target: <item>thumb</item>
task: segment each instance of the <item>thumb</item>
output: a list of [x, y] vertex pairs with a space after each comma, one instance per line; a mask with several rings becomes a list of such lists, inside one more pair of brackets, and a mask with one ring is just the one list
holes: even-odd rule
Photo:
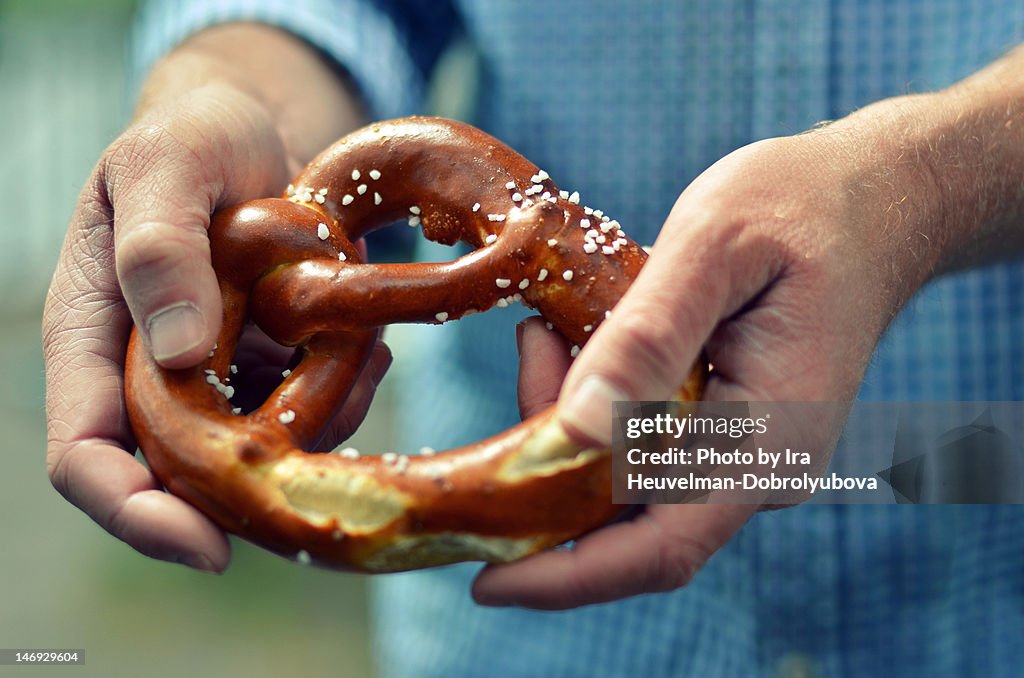
[[678, 391], [719, 320], [736, 309], [737, 293], [732, 274], [722, 263], [731, 261], [733, 229], [726, 227], [703, 227], [701, 216], [689, 213], [679, 201], [667, 220], [655, 247], [636, 280], [584, 348], [569, 372], [559, 398], [559, 421], [571, 436], [585, 443], [609, 446], [612, 438], [612, 402], [627, 400], [665, 400]]
[[[634, 284], [587, 344], [570, 371], [559, 398], [559, 415], [562, 424], [573, 438], [603, 446], [610, 446], [612, 437], [612, 403], [616, 401], [641, 400], [665, 400], [682, 385], [706, 338], [714, 328], [719, 305], [704, 291], [706, 280], [680, 273], [679, 268], [666, 257], [659, 260], [651, 258]], [[699, 304], [680, 302], [694, 297], [703, 299]]]
[[216, 280], [210, 264], [210, 254], [202, 216], [164, 209], [162, 214], [131, 215], [133, 220], [119, 229], [116, 248], [116, 267], [123, 294], [144, 340], [157, 362], [167, 367], [183, 367], [198, 363], [211, 349], [220, 327], [220, 302]]
[[200, 92], [159, 119], [130, 129], [112, 146], [101, 168], [114, 214], [116, 270], [122, 293], [147, 346], [159, 364], [174, 368], [196, 364], [210, 352], [221, 324], [221, 301], [216, 277], [212, 269], [207, 231], [211, 214], [218, 205], [275, 192], [284, 182], [283, 150], [273, 128], [250, 100], [234, 100], [223, 93]]

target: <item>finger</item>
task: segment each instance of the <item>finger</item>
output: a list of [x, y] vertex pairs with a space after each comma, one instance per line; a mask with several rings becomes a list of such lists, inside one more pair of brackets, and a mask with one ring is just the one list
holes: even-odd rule
[[151, 472], [126, 451], [135, 447], [130, 435], [123, 398], [123, 379], [120, 366], [129, 322], [125, 308], [104, 292], [103, 285], [116, 286], [112, 274], [77, 281], [76, 294], [69, 294], [66, 287], [73, 280], [65, 269], [68, 256], [64, 256], [47, 305], [44, 324], [44, 353], [46, 361], [49, 442], [46, 462], [53, 486], [104, 528], [144, 554], [210, 571], [222, 571], [230, 559], [227, 543], [221, 531], [190, 506], [159, 491], [160, 485]]
[[323, 440], [316, 448], [321, 451], [328, 451], [353, 435], [367, 415], [377, 388], [393, 361], [393, 357], [389, 348], [383, 341], [378, 340], [375, 345], [368, 364], [354, 385], [341, 410], [330, 423]]
[[518, 398], [520, 414], [523, 420], [553, 405], [557, 398], [563, 379], [571, 364], [568, 342], [557, 332], [548, 329], [543, 320], [537, 316], [525, 320], [517, 325], [517, 345], [520, 356], [518, 388]]
[[210, 214], [219, 204], [270, 193], [283, 183], [283, 155], [272, 126], [250, 113], [253, 105], [231, 108], [225, 92], [212, 99], [208, 93], [200, 93], [183, 109], [189, 111], [135, 127], [112, 146], [100, 168], [114, 212], [116, 267], [124, 298], [154, 358], [166, 367], [185, 367], [199, 362], [211, 349], [221, 322], [220, 295], [211, 265], [207, 232]]
[[120, 294], [113, 266], [112, 214], [98, 172], [83, 190], [47, 296], [43, 319], [43, 345], [47, 379], [48, 469], [53, 486], [110, 532], [145, 554], [213, 571], [225, 568], [229, 559], [228, 544], [219, 530], [183, 501], [164, 496], [155, 477], [126, 450], [135, 450], [124, 405], [122, 365], [131, 321]]
[[631, 521], [607, 526], [580, 539], [572, 550], [552, 550], [509, 564], [489, 566], [480, 573], [473, 585], [473, 597], [479, 604], [492, 606], [517, 606], [548, 610], [566, 609], [606, 602], [640, 594], [670, 591], [687, 584], [708, 558], [739, 530], [755, 509], [750, 506], [671, 505], [650, 507]]
[[682, 206], [681, 200], [667, 221], [650, 258], [635, 281], [607, 321], [598, 328], [571, 369], [560, 397], [560, 421], [572, 436], [584, 442], [608, 446], [611, 441], [611, 403], [618, 400], [666, 400], [680, 387], [715, 326], [765, 285], [775, 273], [766, 249], [746, 240], [738, 228], [728, 229], [728, 222], [715, 223], [715, 218]]
[[80, 508], [103, 528], [145, 555], [162, 560], [179, 563], [207, 572], [222, 572], [230, 563], [230, 546], [223, 532], [200, 512], [182, 500], [162, 491], [158, 482], [145, 467], [119, 447], [103, 440], [85, 439], [70, 445], [54, 445], [48, 459], [53, 484], [68, 500]]
[[367, 246], [365, 238], [360, 238], [354, 243], [353, 243], [360, 257], [360, 261], [365, 262], [369, 261], [369, 255]]

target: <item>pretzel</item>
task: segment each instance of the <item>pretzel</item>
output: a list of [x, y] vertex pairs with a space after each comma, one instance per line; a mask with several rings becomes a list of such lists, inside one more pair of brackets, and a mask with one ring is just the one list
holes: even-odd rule
[[[611, 458], [608, 449], [582, 449], [563, 432], [552, 408], [486, 440], [462, 448], [417, 456], [307, 453], [346, 398], [369, 357], [380, 327], [390, 323], [441, 323], [517, 301], [535, 309], [579, 351], [635, 278], [647, 256], [613, 220], [579, 204], [578, 195], [560, 191], [547, 174], [500, 142], [471, 126], [443, 119], [409, 118], [371, 125], [343, 138], [313, 161], [280, 198], [255, 200], [215, 212], [209, 231], [212, 261], [220, 283], [225, 315], [216, 348], [204, 363], [192, 369], [168, 370], [157, 366], [133, 330], [126, 361], [126, 402], [133, 431], [150, 467], [169, 491], [194, 505], [223, 529], [297, 561], [368, 572], [400, 571], [468, 560], [507, 562], [574, 538], [608, 521], [621, 509], [611, 502]], [[301, 361], [260, 407], [245, 414], [233, 406], [232, 359], [242, 330], [249, 320], [282, 345], [301, 347]], [[449, 263], [363, 264], [353, 243], [371, 230], [398, 220], [421, 227], [426, 238], [449, 245], [461, 241], [476, 250]], [[680, 391], [680, 399], [696, 400], [704, 383], [706, 363], [699, 362]]]

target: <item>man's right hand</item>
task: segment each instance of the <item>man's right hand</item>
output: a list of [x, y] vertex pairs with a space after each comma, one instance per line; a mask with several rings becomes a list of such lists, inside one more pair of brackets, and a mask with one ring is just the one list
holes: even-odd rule
[[[54, 487], [100, 525], [144, 554], [217, 573], [227, 566], [231, 553], [224, 533], [193, 507], [166, 492], [150, 471], [134, 457], [135, 444], [127, 420], [123, 392], [123, 361], [133, 320], [158, 363], [171, 369], [197, 365], [211, 351], [221, 323], [221, 299], [211, 263], [207, 230], [212, 212], [222, 206], [279, 193], [297, 167], [309, 160], [306, 145], [326, 144], [355, 123], [342, 81], [302, 43], [270, 29], [252, 26], [217, 28], [169, 58], [153, 75], [136, 122], [108, 147], [94, 169], [75, 208], [46, 301], [42, 325], [47, 388], [48, 468]], [[248, 81], [237, 62], [225, 62], [218, 47], [231, 48], [233, 41], [239, 52], [253, 49], [254, 61], [270, 60], [294, 82], [314, 89], [318, 112], [309, 116], [303, 143], [296, 143], [285, 121], [303, 116], [275, 101], [291, 85]], [[359, 422], [391, 358], [386, 349], [379, 348], [338, 420]], [[317, 118], [333, 114], [334, 123], [317, 126]]]

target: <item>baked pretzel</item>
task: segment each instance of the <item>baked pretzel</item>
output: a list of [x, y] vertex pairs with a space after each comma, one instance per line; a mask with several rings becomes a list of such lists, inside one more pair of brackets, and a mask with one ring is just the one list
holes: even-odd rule
[[[135, 436], [151, 468], [169, 491], [190, 502], [224, 529], [301, 562], [373, 572], [400, 571], [466, 560], [509, 561], [571, 539], [612, 519], [610, 451], [580, 448], [565, 435], [552, 408], [496, 436], [466, 447], [421, 456], [307, 453], [343, 402], [368, 359], [381, 326], [391, 323], [442, 323], [517, 300], [538, 311], [579, 350], [637, 275], [647, 256], [613, 221], [556, 187], [547, 174], [497, 140], [468, 125], [441, 119], [410, 118], [375, 124], [348, 135], [320, 155], [296, 179], [283, 198], [254, 200], [215, 213], [209, 231], [212, 259], [223, 297], [224, 317], [216, 348], [202, 365], [181, 371], [159, 368], [133, 331], [126, 363], [126, 405]], [[244, 325], [250, 319], [277, 343], [301, 347], [302, 359], [263, 404], [247, 414], [232, 406], [232, 358]], [[476, 250], [450, 263], [366, 264], [352, 243], [372, 229], [404, 219], [440, 244], [465, 243]], [[698, 398], [706, 372], [698, 365], [679, 394], [682, 399]]]

